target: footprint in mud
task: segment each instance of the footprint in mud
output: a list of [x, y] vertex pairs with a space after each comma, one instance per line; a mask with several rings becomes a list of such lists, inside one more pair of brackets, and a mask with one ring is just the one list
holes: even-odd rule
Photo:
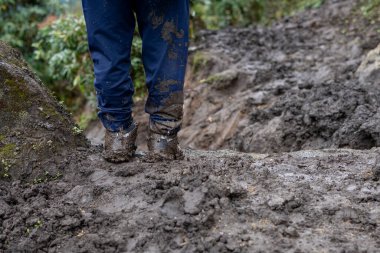
[[177, 187], [173, 187], [165, 194], [163, 203], [161, 206], [161, 212], [165, 215], [170, 218], [176, 218], [184, 215], [184, 200], [183, 195], [184, 195], [183, 191], [179, 188]]
[[184, 191], [178, 187], [174, 187], [169, 190], [166, 194], [164, 198], [164, 202], [161, 207], [162, 212], [169, 217], [174, 218], [172, 217], [177, 217], [185, 215], [195, 215], [199, 214], [201, 210], [200, 206], [204, 202], [205, 196], [205, 190], [198, 188], [192, 191]]
[[184, 201], [185, 199], [184, 210], [186, 214], [196, 215], [201, 211], [200, 206], [203, 201], [204, 201], [205, 195], [205, 190], [203, 190], [199, 188], [198, 188], [193, 191], [192, 192], [186, 191], [183, 196]]

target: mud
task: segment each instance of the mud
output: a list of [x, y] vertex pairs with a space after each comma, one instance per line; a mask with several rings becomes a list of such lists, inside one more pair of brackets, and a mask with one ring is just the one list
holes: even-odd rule
[[[53, 149], [43, 156], [44, 164], [25, 155], [26, 161], [34, 161], [33, 173], [40, 176], [31, 182], [22, 177], [0, 178], [0, 252], [237, 252], [380, 252], [380, 149], [371, 147], [378, 145], [378, 88], [376, 84], [376, 70], [370, 70], [377, 61], [364, 60], [369, 67], [359, 68], [366, 53], [377, 45], [379, 36], [372, 24], [368, 24], [353, 11], [357, 7], [353, 1], [329, 1], [319, 10], [312, 10], [267, 28], [256, 27], [204, 33], [193, 51], [191, 70], [188, 77], [185, 120], [185, 127], [181, 137], [184, 145], [214, 149], [225, 147], [246, 151], [267, 152], [272, 154], [242, 153], [228, 150], [208, 151], [184, 149], [185, 159], [180, 161], [148, 163], [141, 156], [128, 163], [112, 165], [102, 159], [102, 146], [81, 147], [81, 142], [65, 142], [68, 149]], [[56, 132], [47, 132], [37, 124], [23, 125], [28, 136], [61, 136], [74, 126], [61, 107], [57, 106], [50, 114], [65, 117], [55, 127]], [[10, 140], [24, 135], [0, 133], [0, 148], [2, 154], [13, 155], [16, 148]], [[274, 152], [323, 147], [369, 148], [366, 150], [340, 149], [306, 150], [288, 153]], [[135, 120], [140, 123], [147, 122], [142, 103], [135, 110]], [[140, 128], [138, 143], [144, 142], [147, 123]], [[4, 99], [6, 93], [0, 85], [0, 106], [9, 105]], [[28, 71], [17, 69], [20, 80], [24, 80]], [[17, 117], [26, 120], [34, 114], [17, 113]], [[27, 167], [21, 165], [11, 168], [16, 172], [24, 171]], [[52, 176], [43, 172], [59, 170], [60, 175]], [[53, 101], [48, 93], [42, 93], [47, 101]], [[31, 117], [49, 123], [49, 118]], [[9, 61], [0, 50], [1, 61]], [[24, 87], [22, 82], [16, 82], [14, 87]], [[30, 81], [30, 86], [36, 84], [34, 76]], [[355, 22], [347, 17], [356, 17]]]
[[[379, 22], [370, 23], [363, 18], [355, 1], [329, 1], [319, 9], [312, 10], [287, 19], [268, 28], [254, 27], [243, 29], [228, 29], [223, 31], [202, 33], [192, 49], [191, 63], [187, 85], [187, 94], [185, 101], [184, 129], [181, 136], [183, 146], [205, 149], [216, 149], [227, 148], [247, 152], [269, 153], [274, 152], [286, 152], [306, 149], [343, 148], [366, 149], [380, 145], [379, 110], [380, 93], [379, 64], [374, 58], [380, 58], [376, 49], [366, 61], [367, 52], [380, 44]], [[360, 72], [364, 67], [364, 74], [357, 73], [358, 67]], [[364, 65], [360, 68], [362, 61]]]
[[161, 34], [163, 40], [165, 40], [169, 45], [173, 44], [173, 35], [177, 38], [183, 38], [184, 36], [184, 32], [182, 29], [178, 31], [178, 30], [174, 21], [166, 21], [163, 26]]
[[280, 155], [259, 155], [236, 153], [229, 151], [208, 152], [186, 150], [186, 161], [147, 164], [138, 160], [128, 164], [112, 165], [103, 161], [99, 154], [101, 150], [94, 149], [88, 152], [80, 153], [67, 165], [64, 177], [57, 181], [25, 186], [19, 182], [1, 182], [0, 191], [0, 249], [6, 252], [35, 252], [39, 249], [45, 252], [380, 252], [380, 185], [376, 160], [379, 150], [365, 151], [344, 150], [306, 151]]

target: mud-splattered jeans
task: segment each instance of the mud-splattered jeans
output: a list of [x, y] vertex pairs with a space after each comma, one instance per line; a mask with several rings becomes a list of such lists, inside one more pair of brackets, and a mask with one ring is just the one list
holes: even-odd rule
[[89, 46], [94, 65], [95, 79], [95, 87], [97, 95], [99, 111], [99, 117], [106, 128], [111, 131], [117, 131], [128, 128], [132, 122], [132, 98], [134, 91], [133, 83], [130, 75], [131, 65], [130, 59], [132, 42], [136, 20], [143, 43], [142, 55], [146, 76], [146, 82], [149, 93], [145, 109], [150, 115], [152, 131], [165, 134], [173, 134], [179, 131], [183, 112], [183, 90], [188, 50], [189, 16], [189, 0], [82, 0], [83, 7], [87, 28]]

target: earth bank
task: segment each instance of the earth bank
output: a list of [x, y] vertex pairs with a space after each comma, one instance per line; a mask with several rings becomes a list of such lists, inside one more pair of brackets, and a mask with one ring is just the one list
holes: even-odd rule
[[369, 149], [380, 145], [380, 103], [380, 82], [379, 65], [380, 21], [371, 23], [361, 15], [356, 1], [328, 1], [320, 8], [305, 12], [266, 28], [256, 26], [243, 29], [229, 29], [221, 31], [206, 31], [199, 35], [193, 50], [186, 99], [184, 128], [181, 135], [184, 145], [192, 148], [214, 150], [225, 148], [246, 152], [266, 153], [294, 151], [308, 149], [339, 148]]
[[56, 101], [24, 62], [20, 53], [0, 41], [0, 177], [30, 181], [51, 178], [59, 176], [59, 167], [62, 167], [67, 162], [66, 158], [72, 151], [79, 147], [87, 148], [87, 142], [81, 134], [77, 134], [79, 129], [75, 127], [72, 120], [60, 104]]

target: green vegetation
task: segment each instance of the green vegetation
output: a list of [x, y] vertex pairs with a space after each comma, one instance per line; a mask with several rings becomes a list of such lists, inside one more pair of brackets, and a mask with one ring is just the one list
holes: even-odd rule
[[[33, 45], [34, 50], [33, 59], [35, 68], [43, 79], [58, 96], [60, 100], [64, 101], [73, 112], [79, 112], [85, 101], [90, 101], [95, 102], [95, 92], [93, 86], [94, 78], [93, 76], [92, 63], [88, 49], [87, 39], [84, 18], [80, 15], [69, 14], [59, 18], [50, 25], [40, 29]], [[141, 49], [142, 43], [140, 38], [136, 36], [133, 42], [132, 59], [132, 76], [134, 80], [136, 91], [136, 95], [140, 96], [144, 95], [145, 91], [144, 87], [145, 81], [141, 58]]]
[[91, 100], [94, 96], [94, 92], [92, 86], [93, 82], [92, 65], [87, 46], [85, 25], [82, 18], [72, 15], [66, 15], [56, 20], [51, 24], [39, 30], [33, 45], [34, 50], [33, 55], [34, 66], [40, 76], [51, 89], [57, 94], [58, 98], [66, 103], [72, 111], [76, 112], [85, 100]]
[[38, 24], [48, 15], [58, 15], [63, 9], [65, 7], [56, 0], [0, 0], [0, 39], [9, 43], [14, 47], [19, 48], [23, 53], [27, 55], [31, 53], [32, 49], [31, 45], [38, 31]]
[[210, 60], [209, 56], [208, 56], [203, 53], [199, 51], [198, 51], [193, 55], [191, 64], [192, 68], [192, 72], [195, 74], [197, 73], [203, 68], [207, 65]]
[[205, 28], [210, 29], [219, 29], [228, 26], [246, 26], [255, 23], [262, 23], [266, 24], [284, 17], [295, 14], [295, 13], [308, 8], [315, 8], [320, 6], [325, 1], [323, 0], [253, 0], [192, 0], [192, 9], [193, 29]]
[[[93, 87], [93, 79], [92, 62], [88, 50], [87, 39], [84, 19], [81, 12], [69, 7], [68, 1], [52, 0], [0, 0], [0, 39], [19, 49], [43, 81], [76, 117], [81, 127], [85, 128], [87, 124], [96, 114], [86, 115], [82, 114], [84, 106], [88, 101], [94, 112], [96, 107], [95, 91]], [[145, 80], [141, 57], [142, 42], [137, 32], [133, 44], [131, 64], [132, 68], [131, 74], [134, 80], [136, 96], [141, 97], [145, 95]]]
[[9, 178], [9, 169], [10, 169], [12, 165], [11, 161], [12, 159], [15, 155], [16, 145], [11, 143], [12, 144], [6, 144], [1, 147], [0, 148], [0, 178]]
[[62, 177], [64, 175], [59, 172], [58, 173], [54, 175], [50, 175], [50, 173], [46, 171], [44, 174], [34, 179], [33, 180], [33, 184], [38, 184], [45, 183], [49, 182], [54, 181]]
[[361, 10], [364, 16], [368, 18], [375, 19], [379, 19], [380, 17], [380, 0], [365, 0], [363, 6], [362, 4]]

